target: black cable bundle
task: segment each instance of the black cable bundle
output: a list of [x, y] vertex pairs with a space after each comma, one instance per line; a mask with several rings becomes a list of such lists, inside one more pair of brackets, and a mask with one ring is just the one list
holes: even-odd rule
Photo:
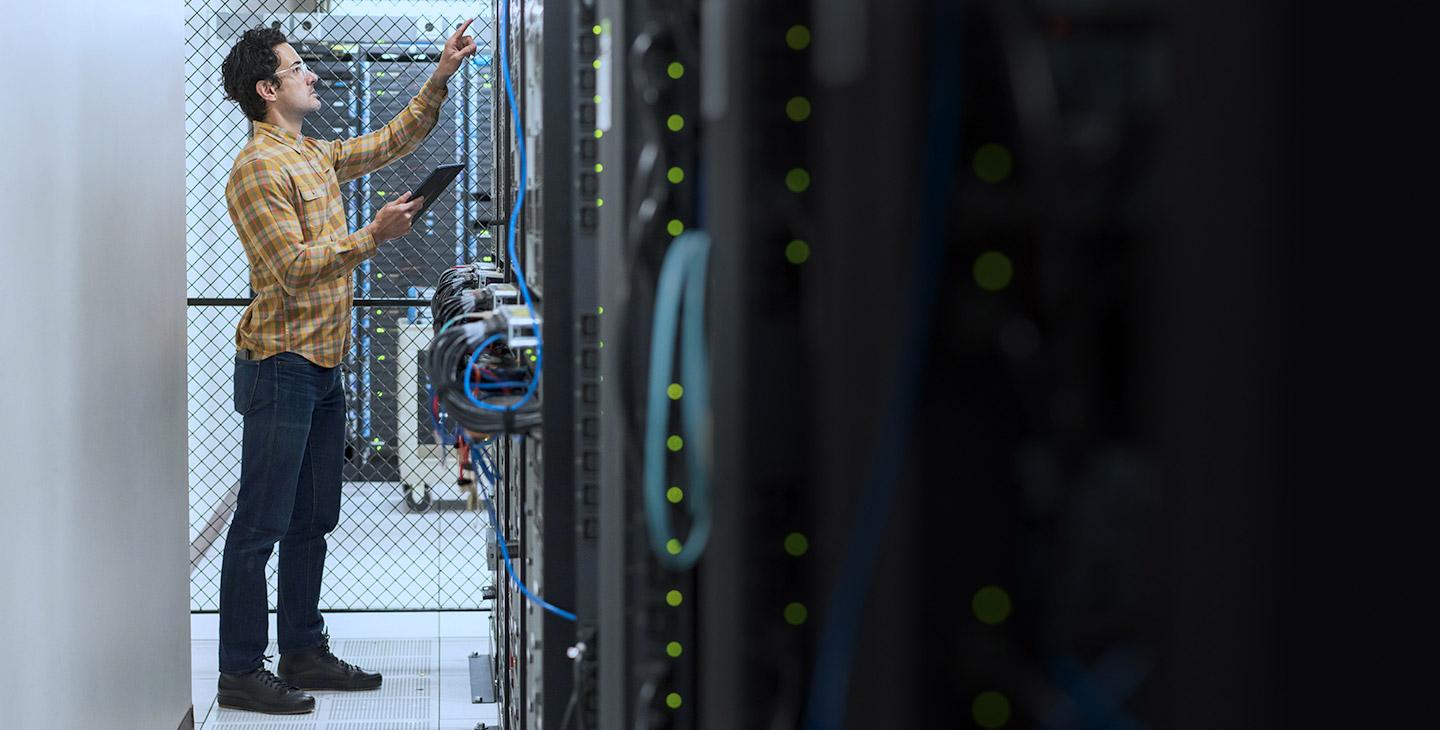
[[487, 280], [483, 273], [498, 271], [498, 267], [492, 264], [473, 263], [466, 265], [453, 267], [441, 273], [437, 281], [431, 304], [432, 310], [432, 325], [437, 333], [456, 317], [473, 312], [491, 309], [490, 294], [482, 289]]
[[[477, 313], [472, 321], [453, 324], [436, 335], [431, 344], [429, 370], [436, 396], [443, 410], [471, 434], [489, 434], [529, 430], [541, 424], [541, 407], [538, 399], [533, 398], [519, 410], [492, 410], [476, 404], [465, 391], [465, 374], [474, 352], [491, 337], [504, 334], [503, 319], [487, 311]], [[503, 341], [497, 341], [487, 346], [471, 370], [471, 387], [483, 382], [482, 373], [488, 372], [501, 382], [516, 383], [511, 387], [481, 392], [479, 400], [497, 409], [513, 405], [524, 397], [525, 386], [534, 373]]]

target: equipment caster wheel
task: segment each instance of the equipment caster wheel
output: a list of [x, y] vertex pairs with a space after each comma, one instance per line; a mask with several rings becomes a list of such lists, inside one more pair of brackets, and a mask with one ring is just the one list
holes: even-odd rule
[[428, 485], [418, 487], [412, 486], [407, 483], [402, 483], [403, 499], [408, 510], [412, 512], [426, 512], [432, 503], [431, 491]]

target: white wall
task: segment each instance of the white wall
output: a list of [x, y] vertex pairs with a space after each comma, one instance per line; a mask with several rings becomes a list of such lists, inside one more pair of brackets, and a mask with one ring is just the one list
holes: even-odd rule
[[185, 377], [184, 4], [179, 0], [48, 0], [44, 3], [8, 4], [0, 31], [7, 67], [0, 75], [0, 436], [0, 648], [0, 725], [9, 730], [91, 728], [167, 730], [178, 727], [190, 706]]

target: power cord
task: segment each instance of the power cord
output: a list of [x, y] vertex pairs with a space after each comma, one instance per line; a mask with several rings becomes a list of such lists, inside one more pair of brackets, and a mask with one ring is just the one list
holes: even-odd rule
[[[546, 611], [571, 622], [577, 621], [576, 614], [551, 604], [533, 592], [518, 576], [513, 567], [503, 529], [496, 512], [492, 495], [485, 491], [485, 481], [480, 484], [481, 496], [485, 504], [490, 521], [495, 533], [495, 538], [500, 550], [504, 566], [508, 575], [518, 591], [529, 600]], [[483, 473], [491, 477], [489, 482], [493, 487], [495, 472], [491, 469], [481, 469], [482, 452], [468, 436], [464, 437], [469, 450], [474, 470], [477, 475]]]

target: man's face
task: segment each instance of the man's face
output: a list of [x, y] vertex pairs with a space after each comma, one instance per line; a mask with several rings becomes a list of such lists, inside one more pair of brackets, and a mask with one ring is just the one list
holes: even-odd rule
[[277, 81], [269, 83], [275, 94], [272, 106], [283, 116], [289, 118], [301, 117], [320, 108], [321, 104], [314, 87], [319, 76], [305, 69], [297, 53], [289, 43], [283, 43], [274, 48], [278, 61], [276, 76]]

